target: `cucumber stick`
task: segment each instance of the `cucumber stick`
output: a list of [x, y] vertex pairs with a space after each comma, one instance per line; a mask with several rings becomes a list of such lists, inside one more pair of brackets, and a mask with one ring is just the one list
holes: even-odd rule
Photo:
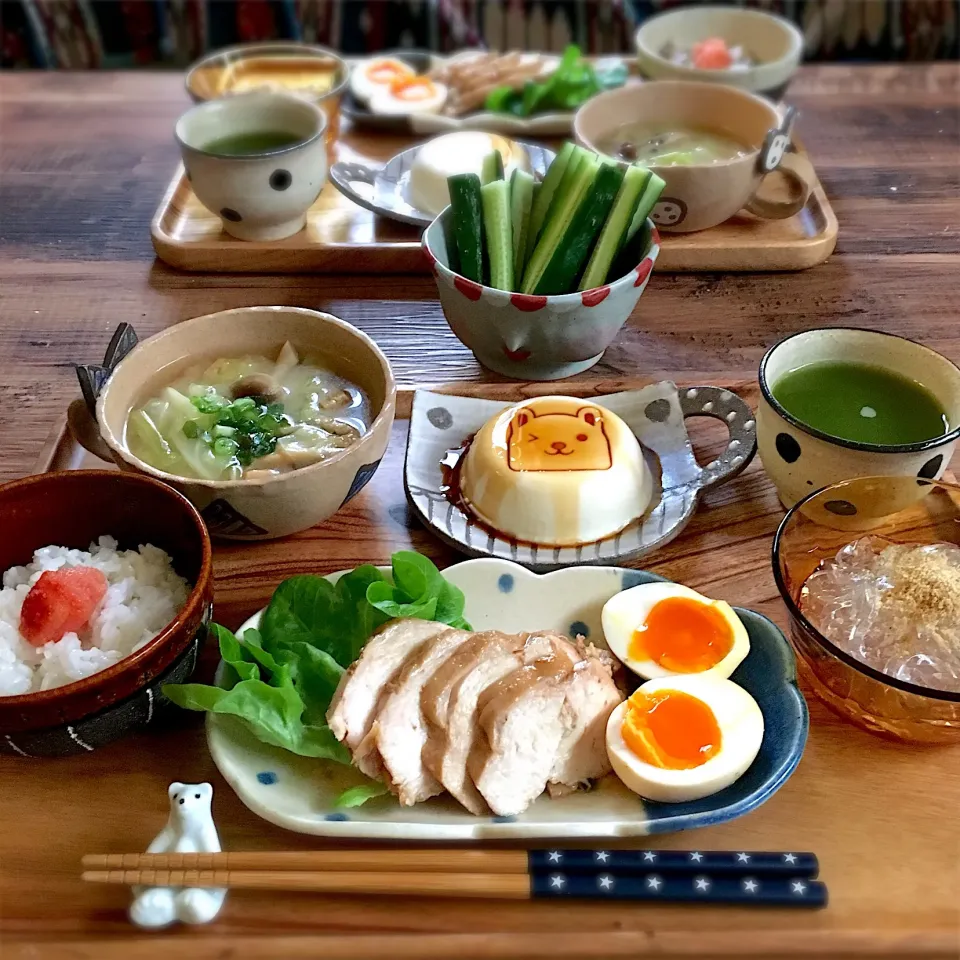
[[481, 186], [484, 230], [489, 263], [490, 286], [501, 290], [512, 291], [514, 287], [514, 252], [512, 238], [511, 199], [510, 183], [502, 178]]
[[[526, 267], [520, 292], [527, 294], [539, 292], [543, 276], [562, 242], [576, 215], [581, 202], [591, 189], [600, 167], [600, 159], [595, 155], [584, 153], [573, 161], [577, 165], [569, 182], [565, 176], [562, 188], [558, 188], [547, 220]], [[570, 277], [567, 289], [574, 284], [575, 278]]]
[[618, 164], [611, 162], [598, 163], [598, 168], [586, 193], [582, 196], [571, 223], [563, 233], [532, 293], [542, 295], [552, 295], [568, 293], [575, 289], [577, 280], [610, 213], [624, 178], [624, 172]]
[[537, 185], [532, 175], [517, 168], [512, 174], [510, 183], [511, 222], [512, 230], [514, 278], [521, 278], [526, 261], [526, 245], [530, 216]]
[[627, 170], [608, 217], [579, 284], [579, 290], [592, 289], [601, 285], [605, 282], [612, 264], [626, 240], [638, 202], [651, 175], [650, 171], [636, 165], [631, 165]]
[[465, 277], [478, 283], [483, 283], [483, 257], [484, 247], [481, 186], [479, 177], [475, 174], [460, 174], [447, 178], [451, 201], [450, 216], [453, 222], [453, 230], [459, 265], [459, 272]]
[[529, 257], [541, 231], [552, 199], [563, 177], [571, 158], [578, 148], [571, 142], [566, 142], [558, 153], [549, 167], [542, 181], [531, 211], [530, 223], [528, 230], [527, 258]]
[[498, 150], [494, 150], [485, 157], [482, 164], [481, 175], [481, 184], [485, 185], [494, 181], [504, 179], [504, 169], [502, 156]]
[[643, 259], [650, 242], [650, 231], [647, 226], [649, 216], [660, 196], [665, 185], [662, 179], [652, 172], [640, 197], [625, 238], [619, 253], [615, 257], [611, 271], [615, 278], [623, 277]]
[[625, 239], [625, 243], [629, 242], [636, 234], [640, 228], [646, 221], [657, 202], [665, 186], [664, 180], [654, 173], [650, 172], [649, 178], [639, 199], [629, 228]]

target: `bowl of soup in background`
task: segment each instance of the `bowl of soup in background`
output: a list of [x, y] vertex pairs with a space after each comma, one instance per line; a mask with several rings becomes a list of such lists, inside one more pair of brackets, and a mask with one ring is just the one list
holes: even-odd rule
[[[641, 76], [655, 80], [693, 80], [729, 85], [777, 100], [782, 97], [801, 60], [803, 51], [803, 35], [795, 25], [784, 19], [764, 11], [715, 6], [693, 5], [686, 8], [664, 12], [647, 20], [637, 31], [635, 37], [638, 70]], [[723, 39], [730, 46], [740, 46], [752, 62], [746, 67], [734, 69], [702, 69], [687, 63], [677, 63], [666, 53], [671, 49], [684, 51], [714, 36]]]
[[[91, 452], [101, 457], [107, 451], [121, 469], [146, 474], [166, 482], [184, 494], [200, 512], [212, 535], [225, 539], [248, 540], [270, 539], [307, 529], [331, 517], [369, 481], [379, 465], [389, 441], [395, 409], [396, 384], [388, 360], [369, 336], [334, 316], [302, 308], [261, 306], [228, 310], [178, 323], [136, 346], [118, 364], [100, 388], [96, 403], [96, 429], [93, 441], [71, 415], [71, 432]], [[180, 476], [159, 469], [131, 452], [127, 431], [129, 414], [199, 361], [258, 355], [275, 356], [286, 342], [362, 390], [369, 402], [369, 426], [358, 440], [317, 463], [279, 474], [248, 479], [214, 480]]]
[[[757, 412], [758, 452], [783, 504], [789, 508], [815, 490], [851, 478], [871, 476], [912, 476], [921, 481], [938, 479], [949, 464], [960, 433], [960, 368], [928, 347], [894, 335], [854, 328], [807, 330], [782, 340], [766, 352], [759, 369], [761, 396]], [[838, 524], [858, 524], [860, 519], [907, 507], [907, 503], [888, 502], [881, 508], [874, 503], [837, 500], [830, 509]], [[905, 489], [921, 497], [927, 489], [922, 483]], [[863, 496], [872, 498], [869, 486], [862, 488]]]
[[225, 231], [240, 240], [275, 241], [295, 234], [305, 226], [307, 210], [315, 203], [327, 179], [327, 156], [323, 137], [327, 118], [316, 105], [289, 94], [260, 91], [202, 103], [185, 112], [177, 122], [174, 135], [180, 147], [187, 179], [200, 202], [220, 217]]
[[[769, 101], [747, 92], [713, 84], [678, 81], [667, 81], [622, 87], [596, 95], [576, 112], [573, 129], [576, 140], [583, 146], [626, 163], [635, 159], [659, 175], [667, 184], [651, 217], [663, 232], [692, 232], [718, 225], [744, 209], [758, 217], [780, 220], [794, 215], [804, 207], [815, 179], [811, 166], [803, 156], [787, 152], [793, 116], [791, 110], [782, 115]], [[686, 163], [658, 162], [658, 141], [679, 138], [690, 148]], [[790, 189], [786, 199], [775, 199], [757, 194], [763, 180], [775, 171]], [[633, 148], [627, 156], [626, 144]]]
[[325, 138], [331, 163], [333, 148], [339, 133], [340, 102], [349, 82], [350, 69], [345, 60], [333, 51], [322, 46], [290, 42], [263, 42], [236, 45], [208, 54], [189, 68], [185, 80], [186, 91], [196, 103], [254, 91], [290, 93], [316, 104], [326, 116]]

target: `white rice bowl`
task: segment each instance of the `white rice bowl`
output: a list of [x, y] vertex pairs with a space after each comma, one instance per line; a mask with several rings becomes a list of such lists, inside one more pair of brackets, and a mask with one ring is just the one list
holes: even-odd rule
[[[174, 571], [169, 554], [152, 544], [141, 545], [138, 550], [117, 550], [117, 540], [104, 535], [86, 551], [52, 545], [37, 549], [30, 564], [5, 570], [0, 591], [0, 696], [26, 694], [62, 686], [104, 670], [144, 646], [166, 626], [186, 603], [191, 586]], [[67, 632], [61, 640], [35, 648], [19, 634], [20, 611], [27, 593], [43, 572], [78, 566], [90, 566], [102, 571], [108, 582], [107, 592], [82, 635]]]

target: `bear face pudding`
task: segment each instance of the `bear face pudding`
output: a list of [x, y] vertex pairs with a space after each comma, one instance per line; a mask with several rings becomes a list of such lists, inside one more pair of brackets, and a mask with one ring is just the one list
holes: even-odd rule
[[553, 546], [570, 546], [594, 541], [616, 534], [645, 513], [653, 494], [653, 480], [637, 438], [619, 416], [585, 400], [552, 395], [525, 401], [500, 412], [478, 431], [463, 458], [460, 476], [460, 493], [464, 505], [486, 525], [518, 540]]

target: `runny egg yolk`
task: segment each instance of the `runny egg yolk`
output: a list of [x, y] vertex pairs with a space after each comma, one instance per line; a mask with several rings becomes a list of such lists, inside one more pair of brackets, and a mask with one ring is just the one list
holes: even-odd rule
[[434, 98], [437, 94], [436, 85], [426, 76], [402, 76], [392, 82], [390, 88], [391, 95], [397, 99], [409, 102], [416, 102]]
[[721, 747], [721, 732], [714, 713], [706, 703], [692, 695], [676, 690], [662, 689], [653, 693], [635, 692], [628, 700], [621, 730], [624, 741], [630, 750], [640, 759], [655, 767], [677, 770], [691, 769], [702, 765], [719, 752]]
[[684, 596], [664, 598], [651, 608], [644, 623], [633, 633], [628, 650], [629, 657], [636, 661], [653, 661], [675, 673], [696, 673], [710, 669], [720, 662], [732, 649], [734, 638], [728, 619], [716, 607]]
[[388, 85], [400, 79], [411, 76], [412, 72], [410, 67], [396, 61], [385, 60], [377, 63], [366, 71], [367, 78], [371, 83]]

